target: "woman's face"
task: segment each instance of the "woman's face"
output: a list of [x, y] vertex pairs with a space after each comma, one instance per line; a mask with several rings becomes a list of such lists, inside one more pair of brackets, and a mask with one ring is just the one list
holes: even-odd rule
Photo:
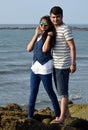
[[46, 31], [49, 27], [49, 25], [46, 19], [42, 19], [40, 23], [40, 27], [41, 31]]

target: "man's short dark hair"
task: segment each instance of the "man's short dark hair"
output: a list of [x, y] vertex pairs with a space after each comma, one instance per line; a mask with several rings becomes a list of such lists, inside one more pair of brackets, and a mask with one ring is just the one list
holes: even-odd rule
[[55, 15], [61, 14], [62, 18], [63, 16], [63, 12], [62, 8], [58, 6], [55, 6], [51, 8], [50, 13], [50, 14], [53, 13]]

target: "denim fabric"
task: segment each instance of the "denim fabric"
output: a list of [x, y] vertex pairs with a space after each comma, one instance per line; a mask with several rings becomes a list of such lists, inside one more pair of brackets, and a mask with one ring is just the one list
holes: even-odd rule
[[38, 74], [34, 74], [31, 70], [30, 85], [30, 94], [29, 99], [28, 114], [28, 118], [32, 118], [33, 116], [34, 111], [35, 107], [35, 104], [39, 88], [40, 81], [42, 81], [45, 89], [47, 93], [50, 98], [53, 105], [54, 111], [57, 117], [58, 116], [60, 115], [60, 109], [58, 101], [55, 93], [52, 86], [52, 74], [42, 75]]
[[34, 46], [33, 55], [33, 62], [37, 61], [35, 60], [39, 61], [40, 64], [44, 64], [51, 59], [52, 59], [51, 52], [51, 50], [50, 50], [45, 53], [42, 52], [42, 48], [44, 43], [43, 39], [39, 39], [41, 40], [35, 42]]
[[60, 69], [54, 68], [54, 78], [55, 84], [58, 94], [58, 95], [63, 97], [64, 96], [68, 96], [68, 90], [69, 76], [69, 69]]

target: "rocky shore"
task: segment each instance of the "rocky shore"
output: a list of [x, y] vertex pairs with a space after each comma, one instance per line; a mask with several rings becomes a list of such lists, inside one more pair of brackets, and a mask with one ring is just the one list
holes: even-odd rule
[[38, 110], [35, 110], [34, 115], [34, 119], [28, 119], [27, 116], [27, 109], [24, 109], [24, 110], [17, 104], [12, 103], [10, 104], [6, 104], [8, 105], [4, 107], [0, 107], [0, 130], [88, 130], [88, 104], [69, 104], [69, 107], [72, 117], [66, 119], [64, 125], [56, 124], [50, 124], [51, 120], [53, 120], [55, 117], [55, 115], [53, 111], [48, 107]]

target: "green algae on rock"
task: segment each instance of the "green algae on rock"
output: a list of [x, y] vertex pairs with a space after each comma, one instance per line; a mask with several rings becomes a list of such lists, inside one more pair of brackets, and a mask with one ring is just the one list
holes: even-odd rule
[[66, 118], [64, 125], [56, 124], [50, 124], [51, 120], [55, 118], [55, 115], [53, 111], [48, 107], [38, 110], [35, 110], [34, 115], [34, 119], [30, 118], [29, 120], [27, 117], [27, 115], [28, 111], [26, 110], [22, 110], [20, 106], [17, 104], [11, 103], [13, 104], [7, 104], [7, 106], [5, 107], [0, 107], [0, 130], [88, 130], [88, 117], [87, 115], [86, 117], [84, 113], [85, 118], [82, 113], [83, 111], [83, 114], [85, 110], [86, 115], [88, 114], [88, 105], [83, 105], [73, 104], [69, 105], [69, 107], [72, 117], [68, 118]]

